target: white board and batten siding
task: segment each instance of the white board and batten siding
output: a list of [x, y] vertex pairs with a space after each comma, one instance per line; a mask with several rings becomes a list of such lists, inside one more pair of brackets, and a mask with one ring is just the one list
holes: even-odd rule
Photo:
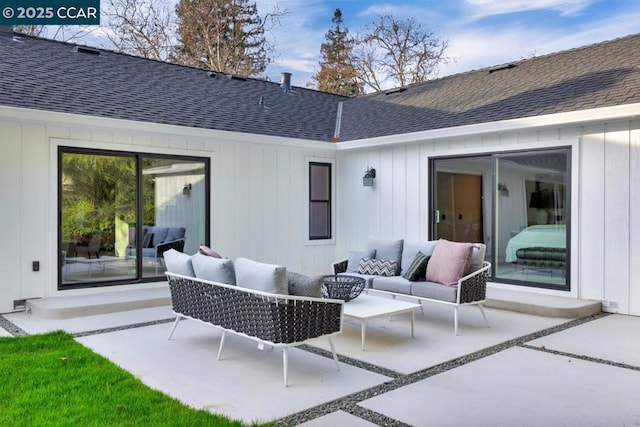
[[[143, 153], [192, 156], [209, 158], [211, 163], [211, 246], [227, 258], [247, 257], [257, 261], [285, 265], [289, 270], [312, 274], [329, 273], [335, 252], [334, 244], [308, 245], [304, 234], [307, 208], [305, 174], [307, 158], [336, 159], [333, 144], [242, 134], [202, 130], [7, 108], [0, 108], [0, 132], [3, 144], [3, 154], [0, 158], [0, 184], [2, 199], [0, 206], [0, 222], [6, 225], [0, 249], [0, 313], [14, 311], [14, 302], [30, 298], [103, 292], [100, 288], [63, 291], [57, 290], [57, 167], [58, 146], [78, 147]], [[40, 261], [40, 271], [32, 272], [32, 261]], [[159, 284], [144, 284], [139, 287], [163, 286]], [[109, 292], [121, 288], [109, 287]]]
[[[640, 315], [640, 121], [621, 120], [607, 123], [593, 123], [583, 126], [557, 127], [526, 131], [509, 131], [472, 136], [452, 137], [421, 141], [417, 139], [400, 144], [377, 144], [371, 148], [361, 145], [350, 148], [339, 148], [337, 158], [340, 181], [338, 193], [339, 213], [336, 259], [346, 257], [349, 250], [363, 249], [369, 237], [427, 239], [429, 223], [428, 199], [429, 183], [429, 157], [465, 154], [483, 154], [488, 152], [524, 150], [543, 147], [572, 146], [572, 261], [571, 268], [572, 288], [570, 292], [563, 292], [525, 288], [529, 291], [605, 301], [606, 311]], [[363, 187], [361, 178], [368, 167], [375, 167], [377, 175], [374, 187]]]

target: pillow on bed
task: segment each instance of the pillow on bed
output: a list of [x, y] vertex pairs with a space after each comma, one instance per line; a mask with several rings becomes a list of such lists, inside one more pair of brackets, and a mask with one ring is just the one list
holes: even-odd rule
[[448, 286], [457, 286], [458, 280], [466, 275], [469, 270], [473, 245], [470, 243], [465, 243], [451, 242], [440, 238], [437, 242], [432, 255], [427, 265], [426, 276], [427, 281], [439, 283]]

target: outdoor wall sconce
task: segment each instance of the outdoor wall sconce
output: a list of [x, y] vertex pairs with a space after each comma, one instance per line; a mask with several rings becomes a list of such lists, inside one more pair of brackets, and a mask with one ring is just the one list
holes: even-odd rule
[[191, 183], [187, 183], [183, 188], [183, 192], [182, 190], [184, 196], [190, 196], [191, 191], [192, 187], [192, 185]]
[[363, 186], [368, 187], [372, 187], [374, 184], [375, 179], [376, 175], [376, 170], [373, 168], [368, 168], [363, 178]]
[[509, 197], [509, 190], [506, 185], [507, 184], [501, 183], [498, 184], [498, 189], [500, 192], [501, 196], [505, 197]]

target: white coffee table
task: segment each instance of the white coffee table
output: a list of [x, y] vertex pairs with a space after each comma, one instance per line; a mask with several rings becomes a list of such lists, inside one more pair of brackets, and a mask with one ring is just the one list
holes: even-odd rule
[[411, 313], [411, 337], [414, 338], [414, 327], [415, 309], [420, 307], [420, 304], [397, 300], [389, 298], [384, 298], [361, 294], [360, 296], [344, 304], [344, 316], [355, 319], [360, 320], [361, 324], [361, 343], [362, 351], [365, 351], [366, 325], [366, 321], [377, 318], [386, 317], [396, 314], [407, 313]]

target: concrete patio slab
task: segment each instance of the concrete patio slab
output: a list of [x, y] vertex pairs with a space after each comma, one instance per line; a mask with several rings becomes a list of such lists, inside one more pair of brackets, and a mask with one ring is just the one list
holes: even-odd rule
[[339, 426], [360, 427], [368, 427], [377, 425], [342, 411], [336, 411], [336, 412], [320, 417], [316, 419], [299, 425], [306, 427], [335, 427]]
[[640, 327], [640, 317], [617, 315], [610, 315], [543, 338], [531, 341], [529, 345], [542, 347], [549, 349], [606, 360], [629, 365], [640, 367]]
[[78, 341], [130, 372], [149, 386], [177, 399], [190, 406], [207, 410], [249, 423], [256, 421], [269, 421], [295, 413], [388, 381], [388, 377], [341, 363], [339, 372], [332, 359], [294, 348], [289, 350], [289, 387], [283, 387], [282, 351], [278, 349], [259, 350], [255, 341], [231, 334], [227, 336], [221, 360], [216, 359], [221, 334], [219, 330], [197, 322], [183, 321], [179, 325], [171, 341], [167, 339], [171, 324], [142, 327], [78, 338]]
[[[345, 318], [343, 334], [335, 338], [336, 351], [340, 354], [404, 374], [409, 374], [450, 360], [471, 353], [541, 330], [562, 324], [569, 320], [564, 319], [535, 316], [496, 309], [485, 309], [490, 327], [487, 328], [477, 307], [464, 307], [460, 309], [459, 336], [454, 335], [453, 326], [453, 309], [439, 304], [424, 304], [424, 317], [418, 310], [415, 316], [415, 338], [410, 338], [410, 315], [406, 314], [393, 316], [392, 320], [384, 318], [367, 321], [367, 342], [365, 351], [361, 351], [360, 330], [360, 322]], [[329, 351], [329, 345], [319, 340], [314, 345]]]
[[4, 329], [0, 327], [0, 337], [10, 337], [12, 336], [9, 332]]
[[458, 426], [462, 425], [485, 426], [548, 426], [553, 425], [576, 426], [640, 425], [640, 408], [637, 403], [637, 397], [640, 393], [640, 372], [524, 348], [515, 347], [364, 401], [359, 405], [413, 426]]

